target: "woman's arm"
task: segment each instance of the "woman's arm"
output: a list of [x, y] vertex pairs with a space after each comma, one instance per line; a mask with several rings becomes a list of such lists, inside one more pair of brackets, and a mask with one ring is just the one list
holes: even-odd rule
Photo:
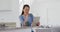
[[33, 14], [30, 14], [30, 18], [31, 17], [29, 21], [30, 21], [32, 27], [34, 17]]

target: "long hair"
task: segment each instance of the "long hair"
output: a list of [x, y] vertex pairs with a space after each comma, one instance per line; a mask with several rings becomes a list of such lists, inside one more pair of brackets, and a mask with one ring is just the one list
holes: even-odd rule
[[[30, 6], [26, 4], [23, 6], [23, 9], [25, 8], [26, 7], [30, 8]], [[21, 16], [22, 15], [24, 14], [24, 11], [22, 10]]]

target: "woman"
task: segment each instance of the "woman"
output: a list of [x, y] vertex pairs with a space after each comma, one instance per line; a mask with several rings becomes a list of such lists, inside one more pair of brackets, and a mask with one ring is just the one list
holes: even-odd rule
[[19, 17], [21, 22], [21, 26], [31, 26], [31, 25], [33, 21], [33, 15], [29, 13], [30, 7], [30, 6], [26, 4], [26, 5], [23, 6], [22, 14], [19, 16], [21, 17]]

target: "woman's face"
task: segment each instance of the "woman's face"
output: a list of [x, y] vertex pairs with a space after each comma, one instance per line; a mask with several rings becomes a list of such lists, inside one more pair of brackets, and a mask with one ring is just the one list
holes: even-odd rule
[[24, 13], [24, 14], [28, 14], [29, 13], [29, 9], [31, 8], [28, 7], [26, 7], [23, 9]]

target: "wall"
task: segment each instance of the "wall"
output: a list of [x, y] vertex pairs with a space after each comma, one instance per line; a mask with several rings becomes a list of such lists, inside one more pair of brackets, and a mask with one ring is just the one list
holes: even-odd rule
[[60, 26], [60, 12], [59, 14], [60, 10], [59, 7], [60, 9], [60, 0], [34, 0], [33, 4], [31, 6], [31, 12], [36, 16], [40, 16], [40, 19], [41, 25], [49, 25], [56, 26]]
[[51, 0], [47, 3], [49, 3], [48, 6], [48, 21], [49, 25], [58, 26], [60, 26], [60, 0]]
[[16, 22], [16, 27], [19, 27], [20, 26], [19, 23], [20, 25], [18, 17], [19, 15], [19, 11], [17, 10], [19, 10], [18, 6], [19, 8], [19, 4], [18, 0], [0, 0], [0, 22]]

